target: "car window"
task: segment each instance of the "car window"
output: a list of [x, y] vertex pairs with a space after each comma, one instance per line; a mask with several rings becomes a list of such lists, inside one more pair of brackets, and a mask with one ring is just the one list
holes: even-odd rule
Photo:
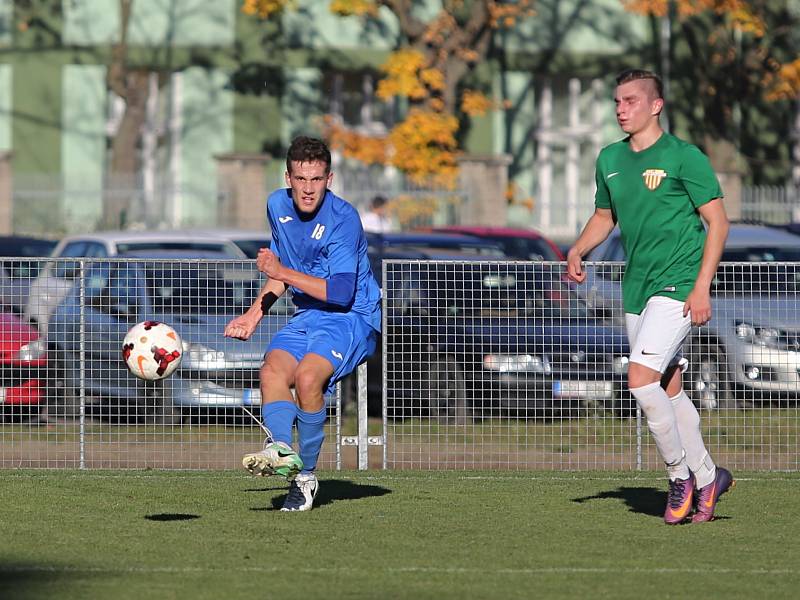
[[[138, 311], [139, 304], [137, 286], [141, 285], [137, 273], [137, 267], [133, 264], [121, 264], [112, 268], [111, 264], [106, 262], [93, 263], [87, 274], [84, 290], [86, 305], [103, 313], [118, 316], [134, 316]], [[73, 294], [80, 293], [77, 287], [73, 289]]]
[[518, 258], [524, 260], [534, 260], [559, 261], [560, 258], [547, 243], [542, 240], [531, 238], [518, 238], [502, 236], [486, 236], [483, 238], [498, 244], [509, 257]]
[[455, 263], [449, 264], [427, 264], [393, 265], [387, 276], [387, 285], [392, 292], [387, 295], [394, 310], [430, 315], [437, 314], [448, 317], [513, 317], [526, 316], [552, 320], [587, 318], [588, 314], [586, 306], [576, 293], [556, 276], [531, 266], [519, 268], [487, 263]]
[[242, 239], [234, 240], [234, 242], [245, 254], [249, 258], [256, 258], [258, 254], [259, 249], [264, 248], [269, 248], [271, 243], [270, 239], [265, 239], [248, 239], [246, 240]]
[[[79, 267], [79, 263], [75, 261], [60, 261], [55, 265], [54, 276], [63, 279], [73, 279], [76, 275], [77, 271]], [[87, 249], [87, 241], [76, 241], [65, 244], [58, 256], [61, 257], [85, 257]]]
[[208, 252], [216, 252], [225, 251], [229, 248], [226, 244], [212, 241], [206, 242], [199, 241], [195, 242], [191, 241], [134, 241], [130, 242], [119, 243], [116, 245], [118, 254], [124, 254], [132, 252], [136, 252], [156, 250], [174, 250]]
[[146, 287], [151, 309], [156, 313], [226, 315], [234, 316], [242, 313], [249, 308], [265, 281], [255, 269], [244, 266], [229, 266], [216, 263], [176, 263], [147, 264], [145, 268]]

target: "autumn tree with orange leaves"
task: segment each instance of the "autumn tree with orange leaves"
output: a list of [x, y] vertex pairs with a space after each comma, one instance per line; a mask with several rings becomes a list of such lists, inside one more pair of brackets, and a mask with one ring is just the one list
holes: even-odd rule
[[800, 108], [800, 13], [787, 0], [621, 0], [626, 9], [656, 19], [669, 18], [671, 31], [670, 64], [670, 93], [667, 99], [672, 120], [704, 146], [718, 168], [734, 167], [737, 161], [755, 183], [784, 183], [792, 151], [791, 139], [795, 116]]
[[[424, 21], [412, 15], [412, 0], [330, 0], [329, 7], [334, 14], [375, 20], [381, 7], [389, 9], [395, 16], [405, 44], [392, 53], [382, 67], [383, 77], [378, 83], [377, 96], [385, 100], [400, 97], [407, 99], [409, 107], [406, 117], [383, 137], [369, 137], [348, 128], [330, 116], [326, 120], [326, 133], [333, 147], [342, 150], [345, 155], [368, 164], [391, 164], [407, 174], [418, 184], [432, 183], [451, 187], [455, 184], [457, 168], [459, 117], [483, 115], [494, 106], [493, 101], [478, 91], [461, 89], [463, 82], [473, 67], [488, 56], [494, 32], [500, 28], [514, 26], [518, 21], [531, 15], [533, 0], [506, 2], [495, 0], [442, 0], [442, 10], [432, 20]], [[244, 0], [242, 11], [263, 19], [272, 18], [291, 8], [291, 0]]]

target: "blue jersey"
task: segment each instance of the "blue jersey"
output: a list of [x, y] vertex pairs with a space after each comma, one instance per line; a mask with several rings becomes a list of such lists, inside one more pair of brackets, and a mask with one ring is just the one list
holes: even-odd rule
[[272, 234], [271, 249], [280, 260], [281, 264], [294, 270], [326, 280], [336, 274], [352, 273], [356, 275], [356, 286], [354, 298], [351, 304], [344, 308], [318, 300], [296, 288], [290, 287], [293, 301], [299, 310], [312, 308], [336, 312], [356, 312], [376, 331], [381, 329], [380, 289], [373, 275], [367, 254], [367, 242], [362, 228], [360, 216], [354, 207], [328, 190], [316, 214], [310, 220], [296, 210], [291, 194], [291, 190], [287, 188], [274, 191], [267, 200], [267, 215]]

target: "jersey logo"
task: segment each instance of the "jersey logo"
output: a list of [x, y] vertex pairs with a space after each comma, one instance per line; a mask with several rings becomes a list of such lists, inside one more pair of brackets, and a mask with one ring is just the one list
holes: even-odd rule
[[319, 224], [316, 224], [311, 236], [313, 239], [320, 240], [325, 230], [325, 226], [318, 223]]
[[342, 354], [334, 350], [331, 350], [331, 354], [336, 358], [339, 360], [342, 360], [343, 356]]
[[293, 220], [294, 219], [290, 216], [282, 216], [284, 217], [279, 217], [278, 221], [282, 224], [288, 223], [288, 222]]
[[647, 169], [642, 174], [646, 187], [652, 191], [656, 189], [667, 176], [667, 173], [661, 169]]

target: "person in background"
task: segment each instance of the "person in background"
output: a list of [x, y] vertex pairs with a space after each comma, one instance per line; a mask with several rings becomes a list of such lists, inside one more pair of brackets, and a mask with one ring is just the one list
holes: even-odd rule
[[387, 233], [395, 230], [394, 224], [388, 212], [388, 206], [386, 197], [378, 195], [373, 198], [370, 205], [370, 209], [361, 217], [363, 229], [367, 232], [378, 233]]

